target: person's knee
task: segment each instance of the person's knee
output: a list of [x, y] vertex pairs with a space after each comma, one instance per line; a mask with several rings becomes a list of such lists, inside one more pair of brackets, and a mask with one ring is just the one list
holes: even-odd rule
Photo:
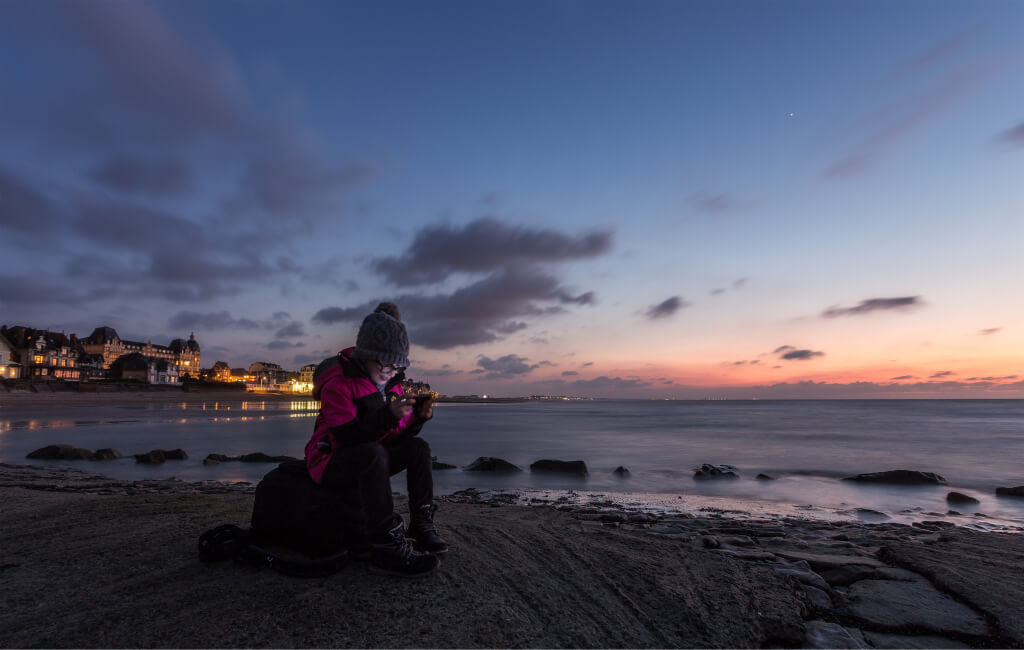
[[431, 458], [431, 450], [427, 441], [419, 437], [414, 437], [409, 440], [407, 444], [409, 445], [409, 453], [413, 456]]
[[388, 467], [388, 454], [385, 448], [380, 444], [376, 442], [372, 442], [359, 445], [351, 449], [350, 452], [361, 473], [373, 472], [382, 470], [386, 472]]

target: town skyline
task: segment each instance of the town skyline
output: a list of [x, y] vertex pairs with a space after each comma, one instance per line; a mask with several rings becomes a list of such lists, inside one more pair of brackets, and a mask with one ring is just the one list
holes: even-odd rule
[[0, 79], [7, 91], [0, 119], [0, 322], [80, 333], [106, 323], [127, 340], [168, 341], [196, 331], [206, 360], [254, 359], [294, 368], [315, 363], [354, 343], [360, 320], [382, 300], [398, 304], [412, 343], [409, 374], [450, 394], [665, 398], [1024, 397], [1024, 306], [1016, 298], [1023, 260], [1024, 74], [1024, 3], [884, 2], [878, 0], [708, 3], [660, 1], [478, 3], [460, 0], [357, 2], [72, 1], [5, 4], [0, 11]]

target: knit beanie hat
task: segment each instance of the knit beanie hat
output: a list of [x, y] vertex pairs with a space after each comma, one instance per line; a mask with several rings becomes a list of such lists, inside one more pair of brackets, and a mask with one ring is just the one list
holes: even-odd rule
[[[352, 358], [375, 360], [381, 363], [404, 367], [408, 366], [409, 341], [404, 324], [387, 312], [392, 310], [381, 309], [386, 305], [393, 307], [390, 303], [383, 303], [375, 311], [364, 318], [357, 336], [356, 347], [352, 354]], [[398, 313], [396, 307], [393, 313]]]

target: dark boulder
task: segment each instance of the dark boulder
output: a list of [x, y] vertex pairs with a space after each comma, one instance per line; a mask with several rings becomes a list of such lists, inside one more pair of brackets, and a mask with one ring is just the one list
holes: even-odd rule
[[775, 480], [775, 477], [763, 473], [759, 473], [756, 477], [757, 480]]
[[625, 478], [630, 476], [629, 470], [623, 466], [618, 466], [613, 472], [613, 474], [621, 478]]
[[188, 458], [187, 452], [179, 448], [172, 450], [165, 450], [164, 454], [167, 460], [184, 460]]
[[456, 466], [451, 464], [440, 462], [438, 461], [436, 456], [431, 457], [432, 465], [432, 470], [439, 470], [456, 469]]
[[237, 456], [231, 457], [221, 454], [214, 453], [210, 453], [204, 460], [204, 464], [214, 464], [224, 462], [237, 461], [241, 458]]
[[256, 452], [254, 453], [245, 454], [239, 457], [239, 461], [247, 463], [278, 463], [299, 460], [289, 456], [271, 456], [261, 452]]
[[466, 471], [483, 471], [506, 472], [517, 472], [522, 471], [520, 468], [500, 458], [488, 457], [479, 457], [469, 465], [463, 468]]
[[49, 445], [29, 453], [25, 458], [32, 459], [55, 460], [92, 460], [95, 456], [90, 450], [77, 448], [64, 444]]
[[922, 485], [926, 484], [937, 485], [946, 484], [946, 480], [941, 476], [934, 473], [909, 470], [892, 470], [889, 471], [861, 474], [855, 476], [847, 477], [841, 480], [847, 481], [909, 485]]
[[726, 478], [731, 479], [739, 478], [739, 469], [730, 465], [720, 465], [702, 464], [695, 472], [694, 477], [700, 479], [722, 479]]
[[588, 476], [588, 470], [585, 462], [581, 460], [567, 461], [542, 459], [534, 462], [530, 466], [530, 472], [557, 473], [572, 474], [582, 476]]
[[977, 499], [958, 492], [953, 491], [948, 493], [946, 498], [947, 502], [952, 503], [974, 504], [978, 504], [981, 502]]
[[996, 488], [996, 494], [1000, 496], [1009, 496], [1024, 497], [1024, 486], [1018, 486], [1014, 487], [1000, 487]]
[[110, 460], [115, 460], [121, 458], [121, 453], [115, 449], [109, 448], [104, 448], [96, 451], [94, 454], [93, 460], [99, 461]]
[[166, 460], [166, 456], [164, 450], [151, 450], [150, 452], [143, 454], [136, 454], [135, 457], [136, 463], [149, 464], [163, 464]]

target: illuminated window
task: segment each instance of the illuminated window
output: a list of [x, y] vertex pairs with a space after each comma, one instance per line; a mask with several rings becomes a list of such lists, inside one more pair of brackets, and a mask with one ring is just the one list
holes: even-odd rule
[[56, 366], [57, 364], [57, 359], [58, 358], [54, 357], [50, 359], [51, 363], [51, 365]]
[[43, 367], [40, 371], [40, 374], [45, 376], [46, 375], [48, 374], [48, 369], [44, 368]]
[[66, 367], [67, 365], [67, 361], [66, 359], [62, 359], [60, 364], [62, 367]]
[[34, 355], [33, 360], [34, 364], [44, 364], [45, 362], [45, 357], [42, 355]]
[[70, 368], [71, 367], [74, 367], [75, 364], [75, 360], [71, 359], [68, 364]]

